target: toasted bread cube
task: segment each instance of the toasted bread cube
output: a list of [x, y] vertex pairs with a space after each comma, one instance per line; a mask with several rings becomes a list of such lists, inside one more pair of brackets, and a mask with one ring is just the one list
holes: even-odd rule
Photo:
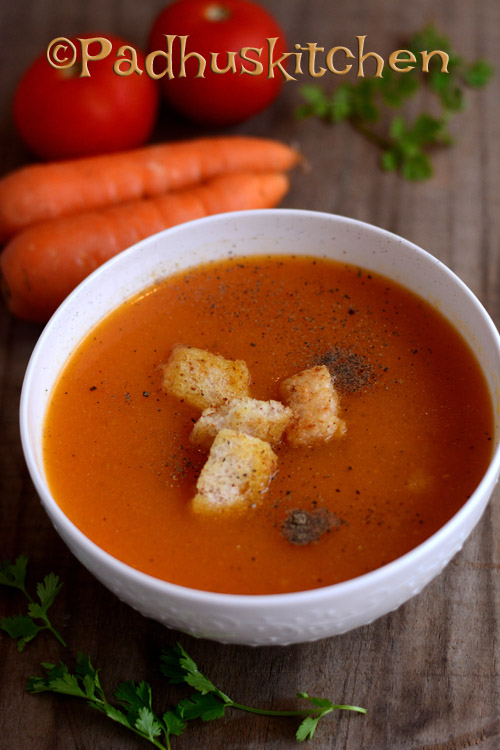
[[196, 487], [197, 493], [192, 502], [193, 509], [197, 512], [216, 512], [232, 508], [248, 506], [258, 502], [266, 491], [269, 483], [277, 467], [277, 457], [268, 443], [252, 436], [229, 429], [222, 429], [215, 437], [206, 462], [199, 476]]
[[210, 407], [204, 410], [201, 416], [195, 424], [190, 437], [191, 442], [209, 449], [215, 437], [220, 430], [226, 428], [252, 435], [273, 445], [279, 442], [285, 429], [292, 419], [292, 410], [275, 400], [264, 401], [247, 397], [233, 399], [217, 407]]
[[291, 407], [293, 414], [292, 420], [285, 432], [286, 438], [290, 445], [306, 445], [318, 442], [324, 442], [329, 440], [336, 434], [340, 436], [345, 433], [345, 422], [338, 417], [339, 399], [329, 371], [326, 366], [322, 365], [305, 370], [281, 382], [280, 387], [280, 393], [285, 403]]
[[212, 407], [238, 396], [247, 396], [249, 391], [250, 375], [246, 363], [242, 360], [230, 360], [202, 349], [185, 346], [177, 346], [173, 350], [167, 363], [163, 367], [163, 387], [165, 391], [181, 399], [202, 410], [208, 407]]

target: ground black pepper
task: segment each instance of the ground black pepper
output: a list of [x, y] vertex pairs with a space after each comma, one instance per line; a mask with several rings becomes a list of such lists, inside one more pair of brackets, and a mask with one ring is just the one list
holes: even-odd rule
[[342, 348], [335, 346], [319, 359], [317, 364], [324, 365], [328, 368], [334, 380], [336, 388], [340, 391], [353, 393], [373, 386], [375, 379], [375, 370], [373, 366], [366, 357], [347, 348]]
[[281, 532], [285, 539], [292, 544], [297, 545], [305, 545], [319, 540], [323, 534], [340, 525], [341, 521], [338, 516], [326, 508], [320, 508], [309, 511], [302, 509], [295, 509], [289, 512], [286, 519], [281, 526]]

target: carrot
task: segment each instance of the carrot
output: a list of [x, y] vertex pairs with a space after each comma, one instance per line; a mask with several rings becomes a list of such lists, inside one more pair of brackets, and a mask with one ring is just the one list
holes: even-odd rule
[[241, 136], [220, 136], [151, 146], [131, 151], [67, 161], [26, 166], [0, 179], [0, 242], [4, 241], [20, 230], [41, 221], [143, 198], [150, 198], [168, 191], [179, 190], [222, 174], [238, 172], [284, 172], [298, 162], [298, 152], [282, 143], [269, 139]]
[[212, 214], [244, 209], [268, 208], [277, 204], [288, 190], [288, 178], [280, 173], [237, 173], [216, 177], [204, 184], [155, 198], [135, 201], [92, 212], [87, 212], [40, 223], [20, 232], [6, 245], [0, 258], [3, 290], [9, 307], [14, 314], [27, 320], [46, 321], [71, 290], [101, 264], [134, 243], [150, 235], [177, 224]]

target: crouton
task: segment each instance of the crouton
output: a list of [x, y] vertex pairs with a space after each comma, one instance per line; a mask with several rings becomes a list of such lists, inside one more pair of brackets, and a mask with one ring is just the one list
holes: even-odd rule
[[196, 487], [198, 491], [191, 504], [195, 512], [216, 512], [232, 508], [249, 506], [259, 501], [267, 489], [269, 482], [277, 467], [277, 457], [268, 443], [247, 434], [228, 429], [222, 429], [215, 437], [206, 462], [200, 473]]
[[263, 401], [247, 397], [233, 399], [217, 407], [210, 407], [204, 410], [201, 416], [195, 424], [190, 436], [190, 441], [208, 449], [219, 431], [226, 428], [252, 435], [273, 445], [279, 442], [285, 429], [292, 419], [292, 410], [275, 400]]
[[202, 349], [185, 346], [177, 346], [173, 350], [167, 363], [163, 367], [163, 387], [165, 391], [181, 399], [202, 410], [208, 407], [212, 407], [238, 396], [247, 396], [249, 391], [250, 376], [246, 363], [241, 360], [230, 360]]
[[342, 435], [345, 431], [345, 422], [338, 417], [339, 398], [327, 366], [322, 365], [305, 370], [281, 382], [280, 387], [280, 393], [285, 403], [292, 408], [293, 416], [292, 420], [285, 432], [286, 439], [292, 446], [309, 444], [328, 441], [335, 435]]

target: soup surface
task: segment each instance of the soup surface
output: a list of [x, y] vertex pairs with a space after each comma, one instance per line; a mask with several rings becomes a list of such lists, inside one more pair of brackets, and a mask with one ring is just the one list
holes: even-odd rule
[[[324, 586], [358, 576], [391, 561], [421, 543], [447, 521], [474, 491], [491, 458], [493, 418], [489, 395], [479, 367], [464, 341], [443, 317], [422, 300], [395, 283], [365, 270], [319, 258], [262, 256], [208, 264], [172, 276], [122, 305], [93, 330], [70, 358], [52, 394], [44, 429], [44, 461], [50, 487], [63, 512], [93, 541], [119, 559], [151, 575], [185, 586], [213, 591], [246, 594], [290, 592]], [[334, 377], [347, 430], [344, 437], [314, 446], [290, 447], [283, 441], [275, 448], [279, 467], [260, 505], [216, 514], [195, 514], [190, 505], [207, 452], [189, 443], [189, 433], [200, 412], [162, 390], [162, 367], [176, 343], [199, 347], [232, 359], [245, 359], [252, 376], [251, 395], [260, 399], [278, 399], [279, 381], [316, 364], [326, 364]], [[305, 544], [296, 544], [288, 532], [295, 512], [322, 515], [336, 520], [329, 530]]]

